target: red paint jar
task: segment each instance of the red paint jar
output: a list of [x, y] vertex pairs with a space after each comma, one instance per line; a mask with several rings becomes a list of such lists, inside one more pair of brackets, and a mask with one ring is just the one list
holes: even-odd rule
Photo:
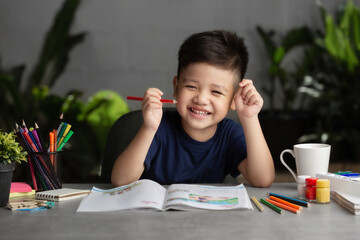
[[305, 182], [306, 184], [305, 190], [306, 192], [306, 200], [311, 202], [315, 202], [316, 200], [316, 181], [319, 179], [315, 177], [310, 177], [312, 178], [306, 178]]

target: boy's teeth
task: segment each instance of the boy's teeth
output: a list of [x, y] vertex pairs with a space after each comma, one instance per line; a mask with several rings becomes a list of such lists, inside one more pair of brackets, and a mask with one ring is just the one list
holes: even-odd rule
[[196, 114], [204, 116], [208, 115], [209, 114], [205, 111], [203, 111], [192, 109], [191, 108], [192, 112], [194, 112]]

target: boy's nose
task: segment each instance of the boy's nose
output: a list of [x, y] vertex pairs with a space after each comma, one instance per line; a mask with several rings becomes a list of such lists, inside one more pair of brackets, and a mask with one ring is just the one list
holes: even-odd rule
[[194, 99], [195, 102], [200, 105], [205, 105], [209, 103], [209, 97], [207, 93], [203, 92], [199, 92], [197, 96]]

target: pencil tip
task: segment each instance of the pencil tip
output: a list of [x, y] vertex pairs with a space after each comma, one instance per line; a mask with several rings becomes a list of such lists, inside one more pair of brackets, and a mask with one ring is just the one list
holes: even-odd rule
[[60, 116], [60, 119], [63, 119], [63, 112]]
[[35, 123], [35, 128], [39, 128], [37, 123]]

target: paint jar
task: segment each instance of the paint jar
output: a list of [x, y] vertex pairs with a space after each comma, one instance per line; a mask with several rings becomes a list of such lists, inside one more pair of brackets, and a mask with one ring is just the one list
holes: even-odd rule
[[310, 178], [310, 176], [306, 175], [299, 175], [297, 178], [297, 184], [298, 198], [301, 199], [306, 199], [306, 188], [305, 190], [306, 186], [305, 181], [306, 178]]
[[318, 179], [316, 183], [316, 202], [319, 203], [330, 203], [330, 180], [328, 179]]
[[306, 194], [305, 192], [306, 198], [306, 200], [310, 202], [315, 202], [316, 200], [316, 181], [319, 179], [315, 177], [309, 177], [311, 178], [306, 178], [305, 182], [306, 184], [306, 189], [305, 187]]

